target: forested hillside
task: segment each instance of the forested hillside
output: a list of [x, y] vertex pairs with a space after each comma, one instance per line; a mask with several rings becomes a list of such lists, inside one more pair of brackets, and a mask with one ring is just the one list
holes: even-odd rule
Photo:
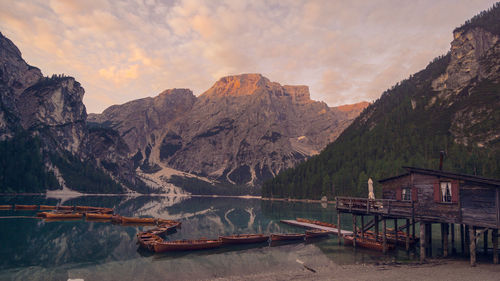
[[368, 107], [342, 134], [337, 140], [329, 145], [318, 155], [292, 169], [285, 170], [276, 177], [263, 185], [263, 197], [319, 198], [323, 196], [333, 197], [339, 195], [366, 196], [368, 177], [377, 180], [404, 172], [402, 165], [430, 168], [438, 168], [440, 150], [446, 152], [444, 170], [500, 178], [500, 80], [499, 76], [500, 58], [499, 20], [500, 4], [495, 4], [491, 9], [473, 18], [454, 31], [454, 39], [451, 51], [446, 55], [435, 59], [426, 68], [389, 89], [373, 104]]

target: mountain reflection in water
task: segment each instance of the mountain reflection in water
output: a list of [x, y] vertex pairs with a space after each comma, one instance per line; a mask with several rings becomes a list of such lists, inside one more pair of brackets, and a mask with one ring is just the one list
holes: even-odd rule
[[[297, 268], [297, 258], [311, 265], [326, 266], [332, 262], [339, 263], [374, 262], [396, 259], [403, 261], [413, 258], [413, 253], [398, 251], [385, 257], [380, 253], [338, 245], [336, 236], [308, 243], [295, 243], [269, 247], [267, 243], [254, 245], [234, 246], [224, 246], [218, 249], [160, 254], [153, 254], [138, 248], [136, 234], [151, 227], [145, 226], [124, 226], [103, 222], [81, 220], [48, 222], [32, 218], [0, 219], [0, 256], [0, 280], [60, 280], [65, 280], [69, 278], [125, 280], [144, 279], [152, 280], [209, 278]], [[182, 228], [167, 236], [165, 240], [216, 238], [220, 235], [244, 233], [278, 233], [303, 232], [304, 229], [280, 223], [280, 219], [290, 219], [301, 217], [333, 222], [336, 217], [334, 206], [299, 202], [278, 202], [250, 199], [219, 197], [172, 197], [150, 196], [133, 197], [115, 196], [86, 196], [66, 200], [63, 205], [80, 205], [114, 207], [116, 213], [126, 216], [153, 217], [181, 220]], [[57, 205], [60, 200], [38, 196], [17, 196], [13, 197], [0, 197], [0, 204], [36, 204]], [[0, 211], [0, 216], [34, 216], [36, 211]], [[343, 216], [343, 227], [350, 229], [350, 216]]]

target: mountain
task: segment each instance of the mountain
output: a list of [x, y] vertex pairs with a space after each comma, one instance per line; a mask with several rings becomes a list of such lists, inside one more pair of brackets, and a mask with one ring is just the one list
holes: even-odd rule
[[[229, 185], [258, 186], [266, 179], [270, 178], [283, 170], [289, 168], [318, 153], [330, 142], [334, 140], [368, 104], [362, 103], [351, 108], [332, 108], [322, 102], [311, 100], [308, 86], [283, 86], [266, 78], [259, 74], [243, 74], [221, 78], [209, 89], [197, 98], [188, 89], [176, 89], [168, 90], [153, 98], [140, 99], [120, 105], [114, 105], [99, 114], [89, 114], [89, 121], [103, 127], [108, 127], [118, 131], [131, 149], [131, 155], [140, 171], [150, 175], [164, 175], [166, 167], [190, 174], [209, 182], [217, 181]], [[188, 184], [183, 184], [177, 176], [175, 183], [188, 188]]]
[[56, 74], [51, 77], [44, 77], [38, 68], [28, 65], [23, 59], [20, 51], [12, 42], [0, 33], [0, 192], [43, 192], [49, 189], [70, 189], [82, 192], [97, 193], [120, 193], [130, 188], [145, 191], [150, 191], [135, 175], [132, 161], [128, 157], [129, 149], [117, 133], [103, 129], [89, 128], [86, 122], [87, 114], [83, 101], [84, 90], [74, 78]]
[[381, 97], [367, 108], [334, 142], [330, 144], [318, 155], [292, 169], [288, 169], [263, 185], [263, 197], [278, 197], [319, 198], [323, 196], [332, 197], [336, 195], [366, 196], [368, 177], [377, 180], [402, 173], [401, 166], [405, 165], [432, 168], [437, 168], [441, 149], [447, 153], [443, 169], [457, 172], [475, 174], [489, 177], [500, 178], [500, 6], [498, 2], [490, 9], [476, 16], [454, 31], [454, 36], [449, 53], [435, 59], [423, 70], [402, 81], [383, 93]]

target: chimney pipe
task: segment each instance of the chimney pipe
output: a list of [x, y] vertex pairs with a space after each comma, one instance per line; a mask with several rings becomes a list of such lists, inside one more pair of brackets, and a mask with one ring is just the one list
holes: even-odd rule
[[443, 160], [445, 153], [444, 151], [440, 151], [440, 157], [439, 170], [442, 171], [443, 165]]

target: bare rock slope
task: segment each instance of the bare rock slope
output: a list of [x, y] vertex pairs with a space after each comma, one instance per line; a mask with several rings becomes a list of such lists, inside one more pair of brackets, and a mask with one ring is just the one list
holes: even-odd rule
[[284, 169], [292, 167], [307, 158], [320, 152], [325, 146], [336, 138], [368, 104], [364, 103], [351, 109], [332, 108], [322, 102], [311, 101], [308, 86], [283, 86], [266, 78], [259, 74], [243, 74], [234, 76], [223, 77], [204, 93], [196, 98], [190, 90], [180, 89], [167, 90], [156, 97], [137, 100], [121, 105], [116, 105], [107, 109], [101, 114], [89, 114], [89, 121], [110, 127], [118, 131], [132, 151], [131, 156], [143, 170], [154, 172], [165, 166], [185, 172], [234, 184], [258, 185], [265, 179], [272, 177]]

